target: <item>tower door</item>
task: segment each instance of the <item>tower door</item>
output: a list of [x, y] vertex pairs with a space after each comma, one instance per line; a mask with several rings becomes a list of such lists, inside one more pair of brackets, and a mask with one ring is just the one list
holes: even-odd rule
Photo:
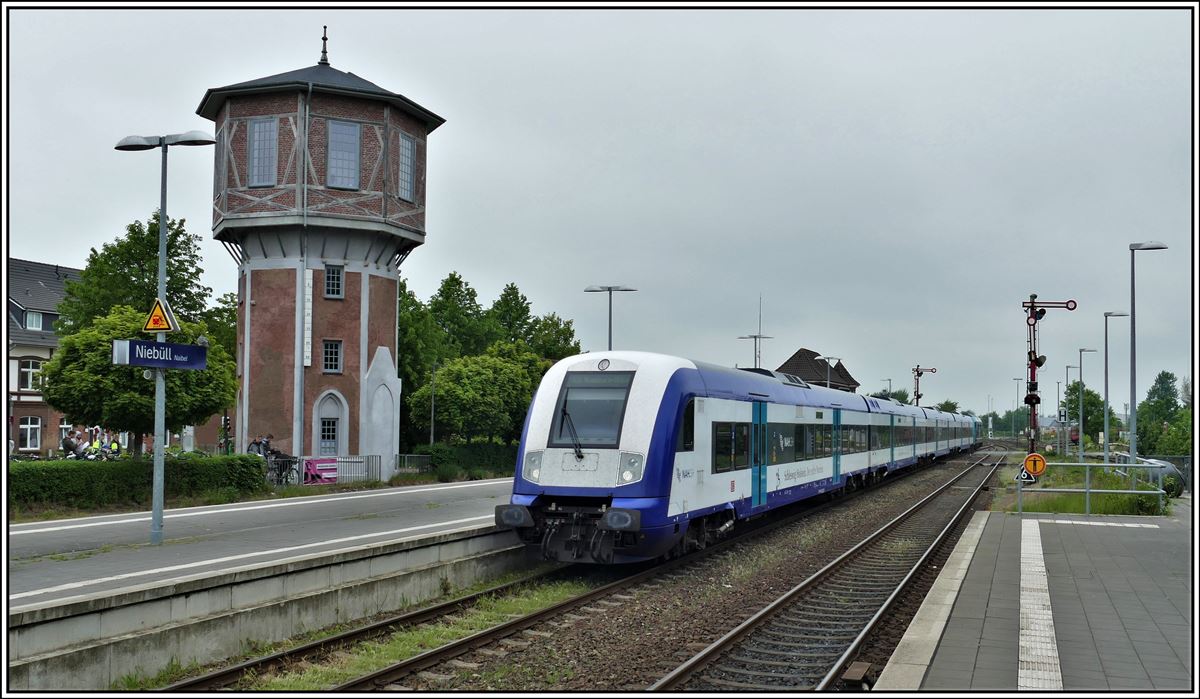
[[768, 454], [767, 403], [755, 400], [752, 404], [751, 458], [752, 474], [752, 507], [756, 508], [767, 505], [767, 479], [766, 474], [768, 462]]

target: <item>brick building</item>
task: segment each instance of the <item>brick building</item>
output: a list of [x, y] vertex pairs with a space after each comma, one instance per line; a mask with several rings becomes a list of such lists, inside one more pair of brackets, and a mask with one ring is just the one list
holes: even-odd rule
[[58, 345], [54, 324], [58, 317], [57, 307], [64, 297], [67, 280], [79, 281], [82, 270], [10, 257], [8, 261], [8, 430], [16, 453], [46, 455], [51, 450], [58, 451], [61, 438], [71, 427], [65, 423], [63, 415], [46, 404], [41, 391], [40, 374], [43, 364], [51, 358]]
[[317, 65], [207, 91], [196, 113], [215, 122], [214, 233], [238, 263], [237, 398], [234, 425], [237, 450], [243, 451], [255, 435], [272, 433], [274, 447], [294, 455], [396, 454], [401, 390], [396, 368], [396, 326], [399, 265], [425, 238], [425, 172], [427, 135], [445, 120], [410, 100], [329, 64], [325, 47]]

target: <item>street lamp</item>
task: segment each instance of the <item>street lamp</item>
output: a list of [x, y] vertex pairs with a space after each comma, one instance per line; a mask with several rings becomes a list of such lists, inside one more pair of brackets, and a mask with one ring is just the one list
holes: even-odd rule
[[[1020, 403], [1020, 383], [1017, 383], [1016, 387], [1017, 391], [1016, 398], [1012, 415], [1010, 428], [1014, 439], [1016, 438], [1015, 425], [1016, 408]], [[1013, 379], [1016, 382], [1022, 382], [1024, 379], [1018, 377]]]
[[590, 286], [584, 289], [585, 292], [608, 292], [609, 303], [608, 334], [608, 350], [612, 351], [612, 292], [617, 291], [638, 291], [635, 289], [618, 285], [609, 285], [605, 286]]
[[[1065, 431], [1063, 446], [1063, 453], [1065, 454], [1069, 452], [1069, 414], [1067, 419], [1064, 423]], [[1080, 367], [1073, 365], [1066, 365], [1064, 377], [1064, 389], [1069, 391], [1069, 370], [1073, 368], [1077, 369]]]
[[1134, 266], [1135, 252], [1139, 250], [1158, 250], [1167, 249], [1167, 245], [1157, 241], [1149, 241], [1138, 243], [1131, 243], [1129, 247], [1131, 255], [1131, 276], [1130, 331], [1131, 350], [1130, 391], [1130, 402], [1132, 409], [1129, 415], [1129, 424], [1130, 438], [1129, 447], [1130, 463], [1136, 464], [1137, 445], [1136, 422], [1137, 405], [1136, 394], [1136, 345], [1135, 322], [1136, 315], [1135, 296], [1135, 281]]
[[888, 383], [888, 395], [889, 399], [891, 397], [892, 389], [892, 380], [891, 378], [887, 378], [883, 380], [886, 380]]
[[1104, 406], [1104, 463], [1109, 464], [1109, 407], [1108, 388], [1109, 384], [1108, 379], [1108, 319], [1111, 317], [1127, 317], [1128, 314], [1121, 312], [1104, 312], [1105, 324], [1105, 365]]
[[1097, 352], [1093, 349], [1082, 349], [1079, 350], [1079, 359], [1080, 363], [1079, 367], [1080, 373], [1079, 381], [1080, 385], [1079, 394], [1079, 453], [1080, 463], [1082, 463], [1084, 458], [1084, 426], [1083, 413], [1084, 391], [1084, 382], [1082, 368], [1082, 354], [1086, 352]]
[[[191, 146], [212, 145], [216, 140], [202, 131], [190, 131], [186, 133], [152, 137], [128, 136], [116, 143], [115, 149], [121, 151], [137, 151], [161, 148], [161, 176], [159, 217], [158, 298], [169, 305], [166, 295], [167, 230], [170, 222], [167, 213], [167, 169], [168, 147], [174, 145]], [[156, 368], [155, 373], [155, 433], [153, 463], [152, 516], [150, 543], [155, 546], [161, 544], [163, 523], [165, 412], [165, 376], [163, 368]], [[158, 332], [155, 339], [160, 343], [165, 342], [166, 332]]]
[[816, 359], [825, 361], [827, 368], [827, 380], [826, 384], [828, 389], [830, 386], [830, 369], [831, 365], [829, 360], [840, 361], [843, 359], [839, 357], [823, 356], [817, 356]]

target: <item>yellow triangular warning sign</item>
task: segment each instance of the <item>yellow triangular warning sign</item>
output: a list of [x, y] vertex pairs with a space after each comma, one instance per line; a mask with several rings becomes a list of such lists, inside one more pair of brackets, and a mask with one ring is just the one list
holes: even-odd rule
[[179, 329], [169, 308], [161, 299], [156, 299], [155, 303], [143, 327], [143, 332], [177, 332]]

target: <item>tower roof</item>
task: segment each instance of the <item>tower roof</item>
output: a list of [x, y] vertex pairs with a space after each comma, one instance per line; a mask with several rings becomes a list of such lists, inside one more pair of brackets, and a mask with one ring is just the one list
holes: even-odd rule
[[337, 70], [325, 62], [312, 66], [275, 75], [208, 90], [196, 111], [198, 115], [214, 121], [226, 99], [235, 95], [291, 91], [307, 91], [310, 83], [314, 92], [343, 95], [385, 101], [425, 122], [431, 131], [444, 123], [444, 119], [400, 94], [391, 92], [352, 73]]

